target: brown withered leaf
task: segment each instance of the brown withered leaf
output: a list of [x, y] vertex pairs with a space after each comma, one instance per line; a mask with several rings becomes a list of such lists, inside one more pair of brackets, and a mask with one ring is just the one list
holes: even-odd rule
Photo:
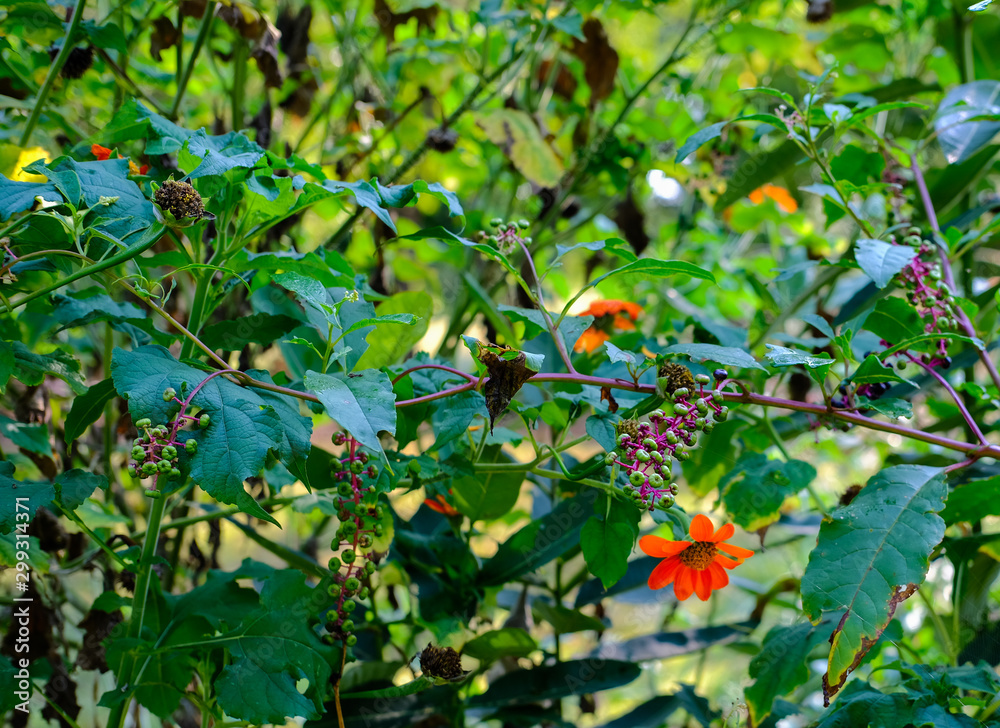
[[79, 624], [79, 628], [84, 630], [81, 647], [76, 660], [76, 665], [82, 669], [87, 670], [95, 669], [104, 672], [108, 671], [109, 667], [106, 661], [106, 651], [103, 643], [123, 621], [123, 616], [120, 610], [109, 613], [104, 611], [91, 609]]
[[416, 18], [418, 34], [423, 28], [432, 32], [439, 10], [438, 6], [434, 4], [424, 7], [417, 7], [405, 12], [396, 13], [385, 0], [375, 0], [374, 9], [374, 18], [378, 23], [383, 34], [391, 42], [395, 41], [396, 28], [401, 25], [405, 25], [412, 19]]
[[176, 45], [180, 37], [180, 33], [169, 18], [164, 15], [162, 15], [153, 21], [153, 31], [150, 38], [150, 52], [152, 56], [157, 62], [161, 61], [161, 52]]
[[509, 347], [492, 344], [484, 344], [480, 342], [477, 358], [486, 368], [490, 376], [483, 388], [487, 409], [490, 415], [490, 430], [492, 434], [495, 420], [507, 409], [510, 402], [527, 380], [538, 373], [527, 367], [525, 354]]
[[609, 386], [603, 386], [601, 389], [601, 401], [608, 401], [609, 412], [613, 414], [619, 409], [619, 405], [613, 396]]
[[585, 21], [582, 29], [586, 40], [582, 42], [575, 38], [572, 53], [583, 61], [585, 79], [591, 90], [591, 105], [607, 97], [612, 93], [619, 63], [619, 56], [609, 43], [607, 35], [600, 21], [592, 17]]
[[268, 19], [261, 17], [264, 24], [261, 34], [258, 38], [250, 54], [255, 60], [259, 69], [265, 78], [265, 87], [277, 88], [281, 87], [283, 80], [279, 65], [278, 52], [278, 42], [280, 38], [280, 32]]
[[239, 33], [244, 38], [250, 40], [259, 39], [264, 31], [266, 20], [251, 7], [237, 2], [226, 5], [220, 5], [216, 16]]
[[[46, 704], [42, 711], [42, 716], [46, 721], [57, 720], [60, 728], [71, 728], [77, 724], [71, 723], [64, 718], [63, 714], [75, 721], [80, 712], [81, 708], [76, 698], [77, 685], [70, 676], [62, 659], [51, 657], [52, 672], [44, 689]], [[58, 712], [53, 706], [57, 706], [62, 712]]]
[[293, 15], [290, 8], [286, 7], [280, 13], [276, 23], [277, 28], [280, 33], [280, 48], [287, 58], [289, 74], [293, 74], [298, 71], [299, 67], [307, 64], [308, 49], [310, 40], [309, 33], [313, 13], [311, 5], [304, 5], [300, 10], [297, 15]]

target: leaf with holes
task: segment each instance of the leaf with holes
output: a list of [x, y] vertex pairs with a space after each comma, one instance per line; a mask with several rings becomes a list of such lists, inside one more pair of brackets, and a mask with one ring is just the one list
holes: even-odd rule
[[912, 594], [925, 578], [930, 553], [943, 537], [945, 525], [940, 515], [948, 491], [942, 469], [912, 465], [901, 465], [884, 469], [873, 477], [849, 505], [836, 510], [821, 525], [817, 546], [812, 552], [802, 580], [803, 607], [814, 622], [829, 612], [840, 615], [840, 622], [832, 634], [827, 673], [823, 681], [826, 701], [840, 690], [847, 678], [882, 634], [900, 602]]

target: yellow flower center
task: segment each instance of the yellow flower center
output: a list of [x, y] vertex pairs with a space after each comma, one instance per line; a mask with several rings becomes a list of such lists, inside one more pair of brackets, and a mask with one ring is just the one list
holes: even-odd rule
[[696, 541], [679, 554], [680, 560], [684, 565], [696, 570], [702, 570], [707, 569], [712, 562], [718, 551], [717, 545], [712, 542], [704, 542]]

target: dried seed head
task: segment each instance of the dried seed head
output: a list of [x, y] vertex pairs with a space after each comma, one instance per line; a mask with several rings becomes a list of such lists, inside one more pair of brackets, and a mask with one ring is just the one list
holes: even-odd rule
[[663, 386], [664, 393], [673, 394], [676, 390], [684, 388], [690, 391], [695, 389], [695, 381], [690, 370], [686, 367], [680, 364], [669, 362], [662, 365], [659, 369], [657, 378], [667, 379]]
[[[70, 52], [63, 66], [60, 71], [60, 75], [66, 79], [79, 79], [92, 65], [94, 57], [94, 49], [90, 46], [84, 47], [74, 47]], [[54, 62], [61, 49], [53, 46], [48, 49], [50, 59]]]
[[168, 212], [177, 220], [188, 218], [200, 219], [207, 216], [202, 198], [199, 194], [189, 183], [175, 181], [169, 178], [154, 194], [154, 202], [162, 209]]
[[443, 127], [437, 127], [429, 131], [426, 138], [427, 146], [432, 149], [439, 152], [450, 152], [455, 148], [458, 138], [458, 133], [452, 129]]
[[424, 674], [431, 677], [453, 680], [463, 677], [466, 673], [461, 666], [460, 656], [453, 648], [447, 647], [443, 648], [428, 644], [420, 654], [420, 667]]

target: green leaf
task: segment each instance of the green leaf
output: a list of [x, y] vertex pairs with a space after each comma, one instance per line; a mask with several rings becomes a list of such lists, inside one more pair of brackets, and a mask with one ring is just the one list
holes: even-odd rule
[[988, 516], [1000, 515], [1000, 475], [990, 478], [964, 483], [952, 490], [948, 497], [946, 507], [940, 514], [948, 526], [961, 522], [975, 523]]
[[[521, 322], [525, 324], [524, 340], [531, 340], [548, 330], [542, 312], [536, 309], [527, 309], [504, 305], [496, 307], [512, 322]], [[583, 333], [593, 322], [593, 316], [565, 316], [559, 326], [558, 331], [566, 346], [567, 351], [572, 352], [575, 343]], [[549, 313], [554, 324], [558, 319], [560, 315]]]
[[643, 280], [667, 278], [680, 275], [707, 281], [714, 284], [717, 280], [710, 272], [699, 266], [683, 261], [667, 261], [650, 258], [641, 258], [602, 275], [587, 283], [581, 291], [585, 291], [612, 277], [628, 274], [638, 276]]
[[378, 435], [382, 430], [395, 435], [396, 423], [395, 395], [388, 377], [383, 371], [366, 370], [361, 372], [345, 375], [330, 375], [307, 371], [304, 380], [305, 387], [316, 394], [325, 407], [328, 415], [334, 419], [363, 445], [385, 458]]
[[422, 291], [405, 291], [394, 295], [378, 304], [376, 311], [379, 316], [407, 313], [413, 314], [417, 319], [409, 329], [389, 328], [377, 328], [368, 335], [369, 348], [357, 363], [356, 368], [363, 369], [378, 369], [395, 363], [404, 357], [426, 334], [433, 312], [433, 301], [430, 295]]
[[52, 450], [49, 438], [48, 426], [43, 423], [35, 424], [21, 423], [0, 415], [0, 435], [6, 437], [17, 447], [48, 457], [52, 457]]
[[142, 309], [131, 303], [114, 301], [111, 297], [103, 293], [86, 297], [78, 297], [55, 293], [50, 297], [54, 306], [53, 317], [62, 324], [59, 330], [101, 321], [107, 321], [118, 323], [130, 320], [145, 319], [146, 315]]
[[668, 347], [664, 353], [669, 354], [685, 354], [694, 359], [711, 361], [727, 366], [737, 367], [743, 369], [757, 369], [766, 371], [766, 367], [757, 362], [750, 354], [743, 350], [733, 347], [726, 347], [710, 344], [694, 344], [679, 344]]
[[0, 393], [4, 392], [11, 375], [14, 373], [16, 365], [14, 349], [12, 342], [6, 341], [0, 341]]
[[883, 298], [876, 303], [874, 310], [870, 313], [864, 323], [864, 329], [870, 331], [891, 344], [915, 338], [925, 333], [922, 321], [915, 308], [903, 299], [897, 297]]
[[768, 351], [765, 356], [771, 365], [778, 367], [801, 365], [811, 369], [821, 369], [825, 372], [835, 361], [827, 355], [820, 357], [814, 356], [806, 352], [771, 344], [765, 344]]
[[917, 255], [917, 251], [909, 245], [897, 245], [880, 240], [861, 238], [855, 244], [855, 258], [860, 267], [879, 289], [885, 288], [901, 270], [909, 264]]
[[[254, 723], [285, 723], [288, 717], [319, 718], [324, 711], [323, 704], [332, 667], [340, 657], [338, 647], [324, 644], [310, 623], [310, 617], [316, 614], [318, 605], [327, 603], [327, 598], [316, 593], [319, 588], [306, 586], [304, 574], [290, 570], [276, 572], [268, 579], [260, 594], [260, 609], [245, 618], [237, 629], [227, 636], [233, 638], [227, 644], [231, 662], [224, 667], [215, 682], [220, 706], [232, 717]], [[304, 694], [297, 689], [297, 682], [301, 677], [309, 681]]]
[[627, 562], [638, 536], [638, 526], [639, 512], [634, 506], [614, 500], [608, 508], [607, 514], [602, 518], [593, 515], [583, 527], [581, 533], [581, 546], [588, 569], [594, 576], [599, 578], [606, 589], [614, 585], [627, 571]]
[[29, 386], [41, 385], [46, 375], [56, 376], [66, 382], [74, 393], [80, 395], [86, 392], [87, 388], [80, 373], [80, 362], [59, 348], [49, 354], [37, 354], [19, 341], [11, 342], [14, 355], [14, 378]]
[[108, 480], [104, 475], [100, 475], [76, 468], [57, 475], [54, 483], [57, 499], [62, 508], [71, 511], [75, 510], [79, 507], [98, 489], [106, 490], [108, 486]]
[[119, 26], [109, 22], [99, 26], [93, 20], [84, 20], [81, 24], [81, 29], [89, 40], [91, 45], [106, 50], [113, 50], [120, 54], [128, 54], [126, 39], [123, 32]]
[[896, 420], [902, 418], [910, 419], [913, 415], [912, 405], [909, 401], [896, 398], [888, 398], [884, 397], [874, 400], [869, 400], [865, 397], [861, 396], [859, 399], [859, 406], [868, 407], [877, 412], [886, 416], [891, 420]]
[[993, 120], [973, 120], [977, 117], [1000, 114], [1000, 82], [992, 80], [979, 80], [957, 86], [949, 91], [940, 102], [934, 124], [937, 136], [949, 164], [962, 163], [991, 141], [1000, 129], [1000, 122]]
[[344, 331], [345, 335], [367, 327], [376, 326], [380, 324], [404, 324], [410, 326], [416, 325], [417, 317], [411, 313], [390, 313], [392, 314], [381, 315], [371, 318], [365, 318], [354, 322]]
[[536, 599], [532, 604], [532, 612], [536, 621], [544, 621], [551, 625], [557, 634], [566, 634], [584, 631], [602, 631], [606, 629], [606, 625], [600, 620], [576, 610], [565, 607], [559, 604], [553, 604], [547, 601]]
[[558, 185], [564, 171], [562, 163], [542, 136], [532, 117], [522, 110], [506, 109], [497, 109], [478, 115], [477, 121], [489, 140], [505, 151], [516, 168], [530, 181], [542, 187], [554, 187]]
[[630, 352], [624, 351], [608, 341], [605, 344], [609, 360], [613, 363], [623, 362], [629, 365], [634, 365], [636, 362], [636, 355]]
[[887, 382], [909, 382], [898, 374], [893, 366], [884, 364], [877, 354], [871, 354], [859, 365], [851, 377], [851, 381], [855, 384], [865, 384]]
[[402, 685], [379, 689], [340, 694], [342, 699], [374, 698], [387, 699], [397, 698], [415, 694], [431, 688], [435, 686], [435, 679], [422, 676]]
[[553, 268], [564, 256], [581, 249], [593, 252], [604, 251], [630, 262], [639, 260], [627, 242], [619, 238], [609, 238], [605, 240], [579, 243], [568, 246], [556, 244], [556, 256], [549, 264], [549, 269]]
[[915, 590], [925, 578], [930, 553], [944, 535], [944, 521], [938, 514], [943, 508], [947, 490], [941, 469], [911, 465], [901, 465], [885, 469], [873, 476], [850, 505], [837, 509], [822, 523], [816, 548], [812, 551], [801, 585], [803, 607], [813, 621], [830, 612], [844, 615], [830, 640], [832, 644], [824, 686], [827, 697], [836, 693], [888, 624], [898, 604]]
[[[254, 389], [241, 387], [221, 376], [215, 376], [193, 397], [192, 406], [211, 416], [209, 427], [191, 432], [186, 430], [180, 432], [198, 441], [198, 452], [190, 458], [191, 476], [208, 494], [221, 502], [234, 505], [250, 515], [277, 524], [244, 489], [243, 480], [260, 473], [270, 450], [286, 461], [291, 460], [290, 441], [300, 439], [296, 434], [302, 426], [301, 422], [280, 416], [271, 401]], [[162, 346], [144, 346], [130, 352], [116, 348], [113, 353], [111, 370], [116, 390], [123, 396], [127, 395], [132, 419], [149, 418], [156, 424], [167, 424], [177, 412], [178, 404], [163, 402], [162, 393], [168, 386], [182, 392], [181, 385], [186, 384], [189, 393], [209, 375], [179, 362]]]
[[753, 684], [745, 688], [745, 695], [752, 725], [758, 725], [771, 714], [773, 703], [778, 696], [786, 695], [810, 678], [809, 657], [813, 650], [829, 638], [828, 630], [833, 620], [822, 620], [816, 625], [807, 622], [786, 626], [774, 626], [765, 636], [759, 652], [750, 663], [749, 676], [756, 679]]
[[237, 351], [252, 343], [269, 346], [275, 340], [285, 336], [294, 329], [302, 325], [302, 321], [283, 314], [254, 313], [250, 315], [222, 321], [204, 327], [200, 333], [200, 338], [214, 350]]
[[483, 395], [479, 392], [473, 391], [466, 391], [449, 397], [443, 402], [438, 404], [431, 418], [432, 425], [436, 436], [435, 441], [431, 447], [431, 451], [439, 449], [456, 438], [465, 433], [476, 415], [480, 415], [485, 418], [489, 416]]
[[485, 663], [491, 663], [503, 657], [526, 657], [539, 648], [527, 631], [519, 628], [502, 628], [487, 632], [466, 643], [462, 649], [462, 654], [473, 658]]
[[[264, 150], [245, 136], [235, 131], [219, 136], [210, 136], [202, 129], [195, 132], [188, 137], [178, 160], [182, 168], [190, 171], [188, 177], [192, 179], [215, 175], [221, 175], [235, 168], [252, 168], [264, 155]], [[192, 157], [201, 161], [194, 169], [190, 169]]]
[[41, 183], [20, 181], [12, 181], [0, 173], [0, 222], [4, 222], [14, 215], [31, 209], [35, 204], [35, 198], [40, 197], [47, 202], [64, 203], [63, 197], [52, 182]]
[[723, 121], [711, 125], [702, 129], [690, 136], [678, 150], [674, 160], [676, 165], [680, 163], [705, 143], [721, 136], [723, 128], [731, 122]]
[[733, 468], [720, 480], [719, 487], [726, 510], [736, 523], [748, 531], [755, 531], [778, 520], [781, 507], [787, 497], [805, 488], [816, 476], [815, 468], [809, 464], [798, 460], [771, 460], [761, 453], [745, 452]]
[[519, 495], [524, 473], [507, 474], [495, 473], [487, 473], [453, 478], [451, 487], [454, 495], [454, 506], [473, 521], [497, 518], [509, 512], [514, 506]]
[[623, 686], [637, 679], [641, 672], [640, 667], [634, 663], [611, 660], [601, 660], [600, 669], [595, 669], [593, 660], [573, 660], [550, 666], [510, 672], [494, 680], [486, 692], [471, 698], [467, 703], [472, 707], [489, 707], [513, 704], [535, 703], [542, 700], [550, 700], [571, 695], [595, 693]]
[[596, 496], [593, 489], [587, 489], [574, 497], [564, 500], [541, 519], [534, 520], [501, 544], [494, 556], [484, 563], [477, 582], [484, 587], [501, 585], [523, 574], [530, 572], [557, 557], [579, 542], [580, 534], [583, 525], [593, 511], [592, 504]]
[[16, 467], [9, 461], [0, 461], [0, 530], [0, 534], [9, 534], [20, 524], [26, 525], [33, 517], [39, 506], [50, 507], [56, 495], [55, 485], [47, 482], [16, 481], [13, 477]]

